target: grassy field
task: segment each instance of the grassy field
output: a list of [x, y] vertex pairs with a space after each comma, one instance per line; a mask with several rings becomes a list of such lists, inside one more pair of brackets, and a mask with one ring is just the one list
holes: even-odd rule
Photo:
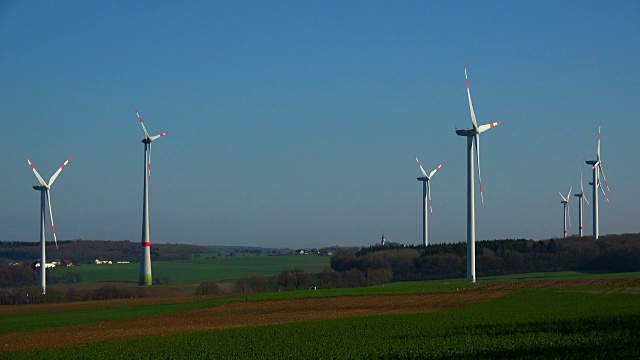
[[575, 280], [598, 279], [617, 279], [640, 278], [640, 272], [625, 272], [621, 273], [599, 272], [562, 271], [560, 272], [550, 272], [532, 273], [487, 277], [478, 278], [479, 283], [490, 281], [508, 281], [531, 280]]
[[[171, 284], [190, 283], [199, 283], [207, 281], [224, 282], [232, 282], [244, 276], [277, 274], [285, 268], [299, 267], [308, 272], [318, 272], [329, 265], [329, 257], [316, 255], [250, 256], [225, 256], [219, 257], [212, 254], [208, 254], [201, 259], [172, 261], [158, 261], [152, 263], [152, 276], [161, 280], [167, 278]], [[138, 282], [139, 263], [130, 263], [128, 264], [96, 265], [85, 265], [73, 267], [57, 267], [50, 270], [52, 275], [60, 276], [70, 272], [80, 272], [83, 283], [90, 283], [110, 281], [121, 281]]]
[[[640, 288], [601, 287], [596, 289], [582, 288], [558, 288], [522, 289], [486, 303], [433, 313], [402, 315], [392, 315], [316, 321], [203, 332], [193, 334], [111, 342], [52, 350], [3, 354], [7, 358], [23, 359], [114, 358], [148, 359], [155, 358], [225, 359], [254, 358], [282, 359], [289, 358], [319, 359], [328, 358], [355, 359], [378, 359], [517, 358], [586, 358], [590, 359], [635, 358], [640, 357]], [[421, 291], [418, 285], [394, 287], [378, 287], [377, 290], [400, 289]], [[425, 290], [444, 291], [441, 284], [424, 284]], [[310, 293], [318, 294], [323, 291], [287, 293], [292, 297]], [[217, 306], [218, 301], [207, 306]]]

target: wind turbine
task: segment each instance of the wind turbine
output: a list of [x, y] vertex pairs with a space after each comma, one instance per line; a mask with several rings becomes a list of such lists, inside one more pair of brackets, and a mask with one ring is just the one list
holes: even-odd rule
[[580, 169], [580, 175], [581, 179], [580, 188], [580, 193], [576, 194], [573, 195], [579, 198], [579, 236], [582, 237], [583, 235], [583, 201], [589, 204], [589, 203], [584, 193], [583, 184], [583, 176], [581, 168]]
[[40, 226], [41, 258], [40, 262], [41, 284], [43, 296], [46, 292], [46, 260], [45, 237], [45, 202], [48, 202], [48, 206], [51, 220], [51, 226], [54, 238], [56, 249], [58, 249], [56, 233], [52, 212], [50, 192], [50, 188], [56, 179], [69, 162], [71, 158], [70, 156], [53, 175], [47, 184], [37, 171], [27, 156], [26, 160], [37, 178], [40, 184], [39, 186], [33, 186], [33, 189], [41, 192]]
[[603, 189], [600, 180], [600, 174], [601, 174], [605, 183], [608, 192], [610, 192], [606, 178], [602, 169], [600, 154], [601, 122], [600, 122], [598, 130], [597, 152], [597, 156], [596, 160], [587, 160], [586, 164], [592, 165], [593, 177], [593, 182], [589, 184], [593, 186], [593, 194], [592, 192], [593, 200], [593, 235], [595, 240], [597, 240], [599, 236], [598, 201], [598, 193], [597, 191], [599, 187], [604, 196], [605, 200], [609, 201], [607, 194]]
[[568, 237], [567, 236], [567, 217], [569, 220], [569, 226], [571, 226], [569, 210], [569, 200], [572, 188], [573, 187], [571, 187], [566, 197], [564, 196], [559, 192], [559, 196], [560, 195], [562, 199], [561, 203], [563, 204], [563, 220], [564, 238]]
[[143, 204], [142, 238], [141, 243], [141, 256], [139, 278], [139, 285], [152, 285], [151, 261], [150, 254], [149, 216], [148, 201], [148, 183], [150, 178], [151, 162], [151, 143], [157, 139], [166, 135], [166, 132], [154, 136], [150, 136], [145, 127], [143, 121], [138, 112], [137, 109], [134, 109], [139, 120], [145, 135], [145, 137], [142, 141], [144, 144], [144, 181]]
[[417, 163], [423, 175], [422, 177], [418, 177], [417, 180], [423, 182], [423, 245], [426, 247], [428, 244], [428, 226], [427, 203], [428, 199], [429, 210], [430, 208], [430, 214], [432, 214], [432, 203], [430, 195], [430, 183], [429, 181], [434, 175], [443, 165], [442, 163], [427, 175], [416, 155], [414, 154]]
[[462, 129], [456, 130], [456, 135], [467, 137], [467, 233], [467, 282], [476, 283], [475, 268], [475, 222], [474, 199], [474, 185], [473, 144], [475, 143], [478, 170], [479, 186], [483, 208], [484, 206], [480, 165], [480, 134], [502, 123], [500, 122], [495, 122], [478, 126], [472, 104], [469, 87], [469, 83], [465, 64], [465, 71], [466, 87], [472, 124], [472, 129]]

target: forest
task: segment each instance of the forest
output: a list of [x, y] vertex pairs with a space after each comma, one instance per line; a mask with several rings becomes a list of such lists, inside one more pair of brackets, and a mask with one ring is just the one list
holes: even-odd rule
[[[97, 240], [70, 240], [68, 241], [59, 241], [57, 250], [53, 241], [46, 243], [47, 262], [56, 259], [68, 259], [77, 265], [94, 263], [96, 259], [104, 260], [138, 262], [140, 258], [140, 242], [132, 242], [127, 240], [119, 241]], [[0, 241], [0, 264], [6, 263], [10, 261], [30, 263], [40, 259], [41, 247], [39, 242]], [[191, 259], [193, 255], [206, 253], [207, 249], [202, 246], [183, 244], [151, 244], [151, 261], [182, 260]]]
[[[623, 272], [640, 271], [640, 234], [603, 235], [597, 241], [590, 237], [574, 237], [536, 241], [521, 239], [490, 240], [476, 242], [476, 273], [478, 277], [535, 272], [566, 271]], [[455, 243], [424, 246], [374, 246], [355, 251], [347, 250], [336, 253], [331, 259], [331, 268], [353, 282], [364, 284], [375, 284], [392, 281], [428, 280], [466, 277], [466, 243]]]

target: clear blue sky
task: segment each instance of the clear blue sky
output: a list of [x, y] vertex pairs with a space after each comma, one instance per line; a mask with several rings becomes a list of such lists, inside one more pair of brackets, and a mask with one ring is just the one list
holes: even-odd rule
[[[7, 1], [0, 2], [0, 114], [3, 120], [0, 159], [4, 165], [0, 198], [0, 240], [38, 240], [39, 194], [30, 188], [37, 183], [24, 158], [28, 155], [46, 180], [69, 155], [73, 158], [52, 188], [53, 207], [59, 239], [141, 239], [143, 169], [143, 133], [132, 109], [137, 106], [150, 133], [170, 132], [154, 144], [150, 190], [151, 242], [298, 247], [373, 244], [385, 232], [387, 240], [419, 245], [421, 238], [421, 185], [413, 155], [417, 153], [428, 172], [441, 162], [446, 163], [432, 181], [434, 215], [429, 222], [431, 243], [466, 241], [466, 140], [455, 135], [454, 129], [471, 126], [462, 66], [466, 60], [478, 123], [502, 121], [502, 125], [482, 135], [481, 158], [486, 208], [482, 210], [477, 192], [476, 239], [520, 238], [543, 239], [562, 235], [562, 207], [558, 193], [579, 188], [579, 168], [583, 168], [589, 201], [590, 170], [584, 161], [595, 157], [598, 122], [602, 121], [602, 161], [612, 192], [610, 206], [601, 197], [600, 234], [640, 232], [638, 138], [640, 123], [637, 108], [640, 84], [640, 4], [636, 1], [320, 1]], [[572, 233], [577, 232], [577, 198], [571, 197]], [[591, 234], [591, 207], [585, 208], [585, 233]]]

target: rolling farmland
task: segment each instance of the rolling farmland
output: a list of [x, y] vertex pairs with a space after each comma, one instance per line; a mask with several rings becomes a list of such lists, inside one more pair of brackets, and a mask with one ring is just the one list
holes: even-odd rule
[[[157, 304], [120, 301], [90, 309], [72, 310], [64, 304], [38, 305], [30, 308], [51, 306], [46, 313], [9, 315], [10, 309], [2, 309], [3, 324], [0, 339], [4, 358], [74, 358], [85, 357], [110, 358], [115, 353], [126, 358], [405, 358], [490, 358], [494, 357], [523, 358], [576, 357], [603, 358], [613, 355], [620, 358], [637, 358], [640, 353], [637, 337], [640, 332], [640, 281], [637, 277], [625, 279], [534, 280], [526, 281], [510, 279], [470, 286], [455, 282], [448, 284], [429, 282], [364, 289], [345, 289], [289, 292], [234, 298], [197, 299], [187, 298], [180, 302]], [[11, 325], [29, 320], [34, 327], [15, 330]], [[55, 320], [72, 319], [74, 313], [84, 315], [60, 325]], [[110, 314], [121, 314], [115, 320], [104, 316]], [[36, 343], [41, 350], [24, 352], [26, 348], [34, 349]], [[373, 295], [376, 291], [389, 295]], [[141, 302], [153, 299], [132, 299]], [[146, 313], [139, 316], [135, 309]]]
[[[285, 268], [299, 267], [308, 272], [317, 272], [329, 266], [329, 256], [310, 255], [282, 256], [261, 256], [224, 256], [220, 257], [214, 256], [207, 256], [200, 259], [167, 261], [157, 261], [153, 263], [153, 276], [160, 279], [167, 278], [171, 284], [182, 283], [198, 283], [206, 281], [227, 282], [232, 282], [244, 276], [277, 274]], [[97, 265], [85, 265], [74, 267], [56, 267], [51, 270], [51, 274], [59, 276], [72, 272], [79, 272], [82, 277], [82, 283], [88, 283], [112, 281], [127, 282], [137, 282], [139, 263], [129, 263], [127, 264]]]

